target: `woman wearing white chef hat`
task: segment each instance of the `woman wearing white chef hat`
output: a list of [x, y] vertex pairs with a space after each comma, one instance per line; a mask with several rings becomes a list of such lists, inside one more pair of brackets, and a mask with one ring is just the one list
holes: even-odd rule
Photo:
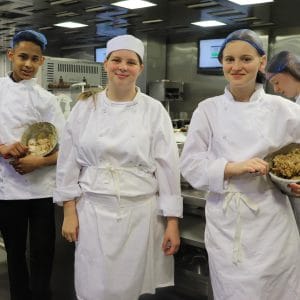
[[76, 241], [75, 266], [75, 284], [77, 297], [81, 300], [137, 300], [142, 293], [154, 293], [156, 288], [173, 284], [173, 254], [178, 250], [180, 241], [177, 218], [182, 216], [182, 200], [180, 190], [180, 182], [178, 153], [169, 116], [161, 103], [142, 93], [136, 85], [136, 81], [143, 69], [144, 47], [142, 41], [130, 35], [123, 35], [111, 39], [107, 44], [107, 56], [104, 65], [108, 75], [108, 84], [105, 90], [77, 103], [70, 115], [62, 139], [57, 168], [57, 187], [54, 198], [56, 202], [64, 202], [64, 221], [61, 234], [70, 242]]
[[[222, 64], [224, 75], [228, 82], [223, 94], [200, 102], [192, 117], [187, 138], [181, 156], [182, 175], [195, 189], [204, 189], [209, 191], [205, 209], [206, 213], [205, 243], [209, 258], [209, 265], [212, 285], [215, 300], [277, 300], [300, 299], [300, 239], [292, 209], [288, 197], [275, 187], [268, 177], [268, 163], [263, 159], [268, 155], [293, 142], [300, 142], [300, 107], [288, 100], [275, 95], [266, 94], [263, 88], [264, 70], [266, 63], [266, 56], [259, 36], [251, 30], [243, 29], [232, 32], [225, 40], [219, 53], [219, 60]], [[299, 185], [295, 184], [291, 189], [300, 196]]]

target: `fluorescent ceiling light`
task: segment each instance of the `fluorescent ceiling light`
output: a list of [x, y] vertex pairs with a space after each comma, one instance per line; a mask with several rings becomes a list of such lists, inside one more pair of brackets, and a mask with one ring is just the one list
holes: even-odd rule
[[156, 6], [157, 4], [147, 1], [139, 0], [124, 0], [126, 1], [121, 1], [113, 3], [111, 4], [113, 5], [122, 7], [130, 9], [134, 9], [143, 8], [147, 7]]
[[190, 24], [196, 25], [202, 27], [208, 27], [223, 26], [227, 24], [214, 20], [206, 20], [208, 21], [204, 21], [194, 22]]
[[56, 26], [68, 28], [77, 28], [84, 27], [88, 26], [88, 25], [75, 22], [64, 22], [60, 23], [54, 24]]
[[228, 1], [233, 2], [240, 5], [248, 5], [259, 4], [273, 2], [273, 0], [230, 0]]

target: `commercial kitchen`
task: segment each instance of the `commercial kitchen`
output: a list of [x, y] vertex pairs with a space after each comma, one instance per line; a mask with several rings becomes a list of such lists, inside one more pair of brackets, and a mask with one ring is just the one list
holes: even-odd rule
[[[56, 95], [66, 119], [72, 109], [78, 96], [82, 91], [105, 86], [107, 78], [103, 65], [106, 41], [113, 37], [122, 34], [133, 34], [142, 40], [145, 47], [144, 70], [137, 83], [142, 91], [161, 101], [171, 116], [179, 152], [183, 147], [192, 113], [199, 102], [209, 97], [222, 94], [226, 83], [216, 57], [216, 53], [227, 34], [237, 29], [246, 28], [252, 29], [260, 35], [269, 56], [286, 49], [300, 55], [300, 24], [299, 17], [300, 1], [288, 0], [261, 1], [257, 4], [250, 0], [240, 4], [235, 0], [149, 0], [149, 7], [133, 8], [124, 7], [122, 1], [80, 0], [6, 0], [0, 2], [0, 75], [5, 76], [10, 70], [10, 63], [6, 56], [6, 51], [15, 32], [25, 29], [32, 29], [42, 32], [48, 39], [45, 62], [37, 75], [38, 82], [46, 89]], [[184, 204], [184, 217], [180, 223], [182, 241], [180, 250], [175, 256], [175, 287], [161, 288], [156, 295], [142, 295], [139, 300], [213, 300], [213, 295], [211, 290], [207, 257], [204, 240], [206, 191], [195, 191], [182, 177], [182, 193]], [[57, 206], [56, 211], [57, 231], [56, 252], [52, 282], [54, 300], [75, 300], [73, 277], [74, 246], [61, 238], [62, 210]], [[9, 300], [8, 279], [3, 241], [0, 245], [0, 300]], [[199, 21], [217, 21], [217, 23], [202, 25]], [[272, 93], [272, 88], [266, 83], [266, 90]], [[70, 24], [64, 22], [76, 22]]]

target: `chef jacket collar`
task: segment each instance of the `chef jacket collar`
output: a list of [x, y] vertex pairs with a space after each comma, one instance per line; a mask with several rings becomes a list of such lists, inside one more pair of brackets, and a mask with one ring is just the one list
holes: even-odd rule
[[12, 77], [12, 71], [11, 71], [7, 73], [7, 76], [12, 84], [17, 84], [21, 83], [27, 85], [34, 85], [36, 83], [37, 79], [35, 78], [34, 78], [27, 80], [22, 80], [18, 82], [15, 81]]
[[236, 103], [243, 103], [241, 104], [247, 103], [251, 103], [259, 101], [263, 96], [265, 93], [262, 84], [257, 83], [255, 89], [254, 93], [251, 96], [249, 100], [250, 101], [244, 102], [240, 102], [235, 100], [229, 89], [229, 85], [228, 84], [225, 88], [225, 95], [228, 97], [225, 97], [231, 101], [233, 101]]
[[106, 94], [106, 88], [104, 91], [104, 103], [109, 106], [112, 106], [123, 105], [127, 107], [133, 106], [137, 104], [138, 103], [138, 99], [140, 95], [141, 92], [139, 87], [136, 87], [137, 92], [133, 100], [129, 101], [113, 101], [108, 98]]

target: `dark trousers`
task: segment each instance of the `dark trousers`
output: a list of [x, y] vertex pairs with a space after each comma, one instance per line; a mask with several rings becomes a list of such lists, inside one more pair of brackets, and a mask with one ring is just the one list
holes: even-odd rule
[[[45, 198], [43, 199], [19, 200], [0, 200], [0, 229], [4, 242], [7, 254], [8, 273], [10, 286], [11, 300], [46, 300], [51, 299], [50, 282], [54, 253], [55, 237], [55, 229], [54, 206], [51, 198]], [[29, 231], [29, 270], [28, 270], [26, 257], [27, 235]]]

